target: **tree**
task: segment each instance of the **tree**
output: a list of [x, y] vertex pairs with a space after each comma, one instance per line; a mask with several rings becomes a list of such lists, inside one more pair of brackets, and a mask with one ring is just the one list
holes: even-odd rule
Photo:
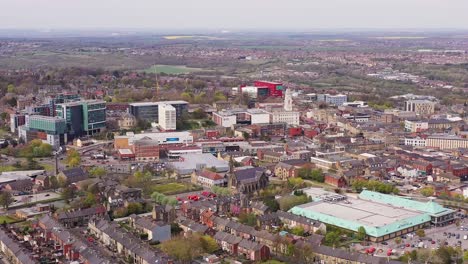
[[0, 205], [7, 210], [8, 210], [9, 206], [14, 202], [14, 199], [10, 192], [4, 190], [0, 192]]
[[84, 198], [83, 205], [86, 207], [90, 207], [96, 204], [96, 198], [94, 194], [90, 192], [88, 192], [85, 199]]
[[100, 178], [106, 174], [107, 173], [105, 168], [101, 167], [94, 167], [89, 170], [89, 174], [91, 177], [95, 177]]
[[75, 149], [71, 149], [67, 151], [67, 155], [66, 162], [69, 167], [73, 168], [79, 166], [81, 162], [81, 157], [79, 153]]
[[244, 140], [248, 141], [250, 138], [250, 134], [244, 131], [242, 134], [244, 139]]
[[172, 240], [167, 240], [161, 243], [161, 250], [167, 254], [171, 257], [181, 262], [186, 263], [191, 263], [196, 257], [200, 256], [203, 250], [200, 239], [198, 234], [193, 234], [186, 237], [180, 236], [170, 239]]
[[274, 197], [265, 197], [267, 198], [263, 199], [264, 204], [269, 207], [269, 209], [273, 212], [275, 212], [279, 210], [279, 204]]
[[291, 233], [298, 236], [303, 236], [304, 234], [304, 228], [300, 226], [295, 226], [297, 227], [293, 227], [291, 230]]
[[288, 185], [294, 190], [295, 190], [303, 186], [304, 184], [304, 180], [302, 178], [296, 177], [298, 178], [289, 178], [288, 181]]
[[178, 223], [171, 223], [171, 234], [172, 236], [176, 236], [180, 234], [183, 230], [179, 225]]
[[255, 214], [251, 213], [241, 213], [238, 218], [239, 218], [239, 222], [240, 222], [247, 225], [252, 226], [256, 226], [257, 222], [257, 216]]
[[51, 176], [49, 179], [50, 187], [51, 189], [55, 191], [55, 190], [59, 188], [59, 183], [56, 176]]
[[431, 187], [423, 187], [425, 188], [421, 188], [420, 191], [421, 195], [425, 196], [426, 197], [432, 196], [434, 193], [434, 189]]
[[141, 203], [133, 202], [127, 205], [128, 214], [130, 215], [133, 214], [138, 214], [143, 212], [143, 205]]
[[330, 231], [332, 232], [327, 232], [326, 236], [325, 234], [325, 239], [324, 241], [326, 245], [336, 247], [340, 241], [340, 237], [338, 233], [334, 231]]
[[365, 228], [362, 226], [361, 225], [358, 229], [356, 239], [357, 237], [357, 239], [362, 241], [366, 239], [366, 234], [367, 236]]
[[74, 197], [75, 193], [75, 192], [74, 188], [70, 187], [65, 187], [62, 192], [61, 195], [62, 199], [63, 199], [67, 202], [65, 203], [69, 203], [72, 198]]
[[13, 84], [9, 84], [7, 87], [7, 92], [10, 93], [15, 93], [16, 91], [16, 89], [14, 85]]
[[425, 237], [425, 231], [423, 229], [419, 229], [414, 233], [418, 236], [421, 237]]
[[211, 254], [220, 249], [215, 239], [210, 236], [206, 235], [204, 235], [200, 237], [200, 239], [201, 245], [204, 251], [207, 253]]

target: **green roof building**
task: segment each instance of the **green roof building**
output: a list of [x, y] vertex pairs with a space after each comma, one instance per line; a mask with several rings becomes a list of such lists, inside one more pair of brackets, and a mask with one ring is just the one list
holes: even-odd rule
[[369, 239], [373, 241], [381, 241], [393, 238], [425, 227], [431, 224], [440, 225], [453, 221], [454, 211], [443, 207], [433, 201], [425, 202], [420, 202], [393, 195], [388, 195], [365, 190], [356, 198], [348, 197], [334, 193], [321, 191], [320, 197], [316, 197], [313, 202], [293, 207], [290, 211], [291, 213], [302, 216], [331, 225], [357, 232], [360, 227], [364, 227]]

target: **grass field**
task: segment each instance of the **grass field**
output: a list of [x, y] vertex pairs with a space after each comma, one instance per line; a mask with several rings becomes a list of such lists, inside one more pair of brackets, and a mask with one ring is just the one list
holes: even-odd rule
[[5, 172], [14, 171], [18, 169], [15, 166], [11, 165], [1, 165], [0, 163], [0, 172]]
[[144, 71], [148, 73], [157, 73], [176, 74], [190, 73], [193, 72], [200, 71], [203, 69], [197, 68], [192, 68], [184, 66], [164, 65], [154, 65], [149, 68], [145, 69]]
[[52, 172], [50, 171], [54, 171], [54, 167], [55, 169], [54, 165], [46, 163], [39, 163], [41, 167], [42, 166], [44, 169], [44, 170]]
[[1, 215], [0, 218], [0, 224], [4, 222], [6, 222], [8, 224], [14, 223], [20, 221], [19, 219], [6, 215]]
[[193, 184], [187, 183], [177, 183], [173, 182], [175, 183], [158, 184], [151, 187], [152, 192], [158, 192], [167, 195], [169, 195], [181, 193], [198, 190], [201, 188], [191, 185]]

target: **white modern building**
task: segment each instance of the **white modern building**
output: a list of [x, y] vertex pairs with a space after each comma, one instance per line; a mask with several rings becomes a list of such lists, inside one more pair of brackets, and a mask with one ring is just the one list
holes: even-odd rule
[[236, 124], [265, 124], [270, 123], [270, 114], [264, 110], [258, 109], [233, 109], [229, 110], [221, 111], [213, 113], [213, 121], [217, 124], [224, 127], [231, 127]]
[[416, 147], [425, 147], [427, 143], [427, 140], [423, 138], [418, 137], [415, 137], [411, 138], [404, 138], [404, 145], [406, 145]]
[[168, 131], [176, 130], [176, 123], [177, 121], [176, 108], [169, 104], [159, 104], [158, 107], [159, 107], [158, 111], [159, 113], [158, 117], [159, 121], [158, 123], [161, 129]]
[[426, 130], [429, 128], [428, 123], [427, 121], [415, 121], [405, 120], [405, 124], [404, 122], [405, 127], [405, 131], [410, 132], [418, 132]]
[[331, 105], [340, 106], [347, 102], [347, 95], [341, 94], [336, 95], [324, 94], [318, 94], [317, 97], [317, 101], [320, 102], [324, 102]]

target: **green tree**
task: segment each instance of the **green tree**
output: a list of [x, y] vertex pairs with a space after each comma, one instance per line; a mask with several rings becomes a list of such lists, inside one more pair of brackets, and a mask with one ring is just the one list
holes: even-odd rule
[[178, 223], [171, 223], [171, 234], [172, 236], [176, 236], [180, 234], [183, 230], [179, 225]]
[[96, 204], [96, 198], [94, 194], [90, 192], [88, 192], [85, 199], [84, 198], [83, 205], [86, 207], [90, 207]]
[[288, 181], [288, 185], [293, 189], [291, 190], [295, 190], [299, 188], [303, 187], [304, 183], [304, 180], [302, 178], [298, 177], [296, 178], [289, 178]]
[[129, 215], [134, 214], [138, 214], [143, 212], [143, 205], [140, 203], [134, 202], [127, 204], [127, 210]]
[[324, 242], [326, 245], [336, 247], [340, 241], [340, 237], [338, 233], [334, 231], [330, 231], [332, 232], [327, 232], [327, 234], [325, 236]]
[[215, 239], [210, 236], [206, 235], [204, 235], [200, 237], [200, 239], [201, 245], [204, 251], [207, 253], [211, 254], [220, 249]]
[[239, 222], [244, 224], [247, 225], [252, 226], [256, 226], [257, 224], [257, 217], [255, 214], [251, 213], [240, 213], [238, 219], [239, 217]]
[[10, 93], [15, 93], [16, 91], [16, 89], [14, 85], [13, 84], [9, 84], [7, 87], [7, 92]]
[[297, 227], [293, 227], [291, 230], [291, 233], [298, 236], [303, 236], [304, 234], [304, 228], [300, 226], [295, 226]]
[[0, 205], [7, 210], [8, 210], [9, 206], [14, 202], [14, 199], [10, 192], [9, 192], [5, 190], [0, 192]]
[[74, 197], [75, 193], [75, 192], [74, 188], [70, 187], [64, 187], [61, 194], [62, 199], [63, 199], [67, 202], [65, 203], [69, 203], [72, 198]]
[[421, 188], [420, 191], [421, 195], [426, 196], [424, 197], [428, 197], [434, 195], [434, 189], [431, 187], [423, 187], [425, 188]]
[[198, 234], [193, 234], [186, 237], [180, 236], [165, 241], [161, 243], [161, 250], [167, 254], [171, 257], [181, 262], [185, 263], [189, 263], [202, 254], [203, 250], [200, 239]]
[[67, 165], [72, 168], [77, 167], [80, 165], [81, 161], [81, 157], [79, 153], [75, 149], [71, 149], [67, 151], [67, 155], [66, 160]]
[[362, 226], [361, 225], [358, 229], [356, 237], [357, 239], [362, 241], [366, 239], [367, 234], [365, 228]]
[[279, 204], [274, 197], [273, 197], [270, 196], [263, 199], [264, 204], [269, 207], [269, 209], [273, 212], [275, 212], [279, 210]]
[[107, 173], [105, 168], [101, 167], [94, 167], [89, 170], [89, 174], [91, 177], [95, 177], [99, 178], [103, 176]]
[[56, 176], [51, 176], [49, 179], [50, 188], [55, 191], [55, 190], [59, 188], [59, 183]]

